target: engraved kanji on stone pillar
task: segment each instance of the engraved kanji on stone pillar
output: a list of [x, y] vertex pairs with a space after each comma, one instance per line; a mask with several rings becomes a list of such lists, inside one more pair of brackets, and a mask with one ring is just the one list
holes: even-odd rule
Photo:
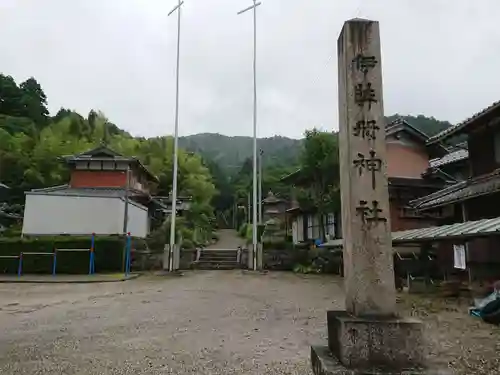
[[356, 316], [393, 316], [395, 312], [395, 290], [390, 225], [389, 201], [386, 168], [386, 153], [379, 26], [378, 22], [359, 19], [346, 21], [338, 42], [339, 88], [339, 132], [343, 243], [347, 311]]

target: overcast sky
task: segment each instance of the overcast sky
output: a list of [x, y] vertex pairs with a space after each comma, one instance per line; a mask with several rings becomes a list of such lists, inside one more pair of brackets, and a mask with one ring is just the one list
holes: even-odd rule
[[[500, 30], [497, 19], [500, 12], [500, 2], [496, 0], [471, 1], [467, 0], [261, 0], [263, 5], [258, 8], [258, 54], [259, 136], [280, 135], [299, 138], [306, 128], [338, 129], [336, 41], [344, 20], [356, 17], [370, 18], [381, 21], [385, 113], [422, 114], [453, 122], [460, 121], [500, 98]], [[177, 0], [0, 0], [0, 72], [14, 76], [19, 81], [34, 76], [42, 85], [48, 97], [50, 110], [53, 114], [62, 106], [87, 114], [91, 108], [102, 110], [111, 121], [135, 135], [152, 136], [174, 133], [176, 18], [166, 16]], [[237, 16], [236, 12], [251, 4], [251, 0], [185, 0], [182, 16], [180, 133], [184, 135], [202, 132], [217, 132], [229, 135], [252, 135], [252, 13]]]

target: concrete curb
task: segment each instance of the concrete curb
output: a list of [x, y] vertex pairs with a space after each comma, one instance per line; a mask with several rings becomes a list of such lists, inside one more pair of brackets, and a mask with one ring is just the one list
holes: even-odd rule
[[57, 279], [57, 276], [52, 279], [30, 279], [29, 276], [21, 276], [21, 278], [15, 277], [11, 279], [4, 279], [0, 278], [0, 284], [5, 283], [19, 284], [20, 283], [27, 284], [25, 283], [36, 284], [79, 284], [102, 283], [121, 282], [131, 280], [138, 278], [141, 274], [132, 274], [126, 277], [124, 276], [120, 278], [110, 279], [109, 278], [105, 279], [96, 277], [96, 279], [73, 280], [69, 279]]
[[252, 270], [244, 269], [240, 272], [242, 272], [242, 274], [253, 275], [266, 275], [270, 272], [267, 270]]
[[162, 271], [154, 273], [153, 276], [158, 277], [168, 277], [175, 278], [179, 277], [184, 276], [184, 272], [179, 270], [177, 271], [172, 272], [166, 271]]

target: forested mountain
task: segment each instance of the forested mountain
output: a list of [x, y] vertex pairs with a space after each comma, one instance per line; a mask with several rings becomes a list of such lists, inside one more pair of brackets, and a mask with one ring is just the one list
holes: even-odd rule
[[[243, 164], [248, 158], [252, 158], [253, 152], [253, 137], [239, 136], [231, 137], [219, 134], [209, 133], [202, 133], [179, 138], [179, 146], [190, 151], [198, 153], [205, 158], [217, 163], [222, 170], [230, 174], [234, 174]], [[262, 138], [258, 140], [258, 148], [263, 151], [263, 155], [264, 165], [283, 166], [293, 165], [297, 163], [300, 150], [301, 141], [281, 136], [275, 136], [270, 138]]]
[[[40, 84], [33, 77], [17, 85], [12, 77], [0, 74], [0, 182], [11, 186], [10, 199], [12, 203], [23, 203], [25, 190], [67, 183], [67, 170], [58, 157], [64, 155], [73, 154], [89, 149], [103, 142], [120, 153], [136, 156], [155, 173], [160, 176], [159, 194], [166, 195], [171, 190], [172, 170], [172, 138], [168, 136], [146, 139], [133, 137], [108, 120], [102, 112], [92, 110], [86, 116], [62, 107], [55, 116], [50, 116], [47, 107], [47, 98]], [[230, 137], [219, 134], [203, 133], [180, 138], [179, 175], [180, 193], [192, 195], [197, 203], [199, 212], [209, 215], [211, 209], [210, 204], [217, 209], [227, 209], [233, 206], [234, 198], [246, 199], [252, 180], [252, 163], [253, 141], [251, 137], [240, 136]], [[289, 191], [289, 186], [283, 186], [279, 181], [282, 176], [304, 166], [304, 141], [280, 136], [258, 139], [258, 148], [263, 151], [263, 191], [265, 195], [270, 189], [283, 196]], [[387, 118], [387, 122], [401, 117], [427, 134], [432, 135], [451, 125], [447, 122], [421, 116], [404, 116], [394, 115]], [[323, 137], [320, 133], [316, 137]]]
[[[232, 137], [219, 134], [209, 133], [202, 133], [179, 138], [180, 147], [190, 151], [198, 153], [207, 159], [216, 163], [221, 170], [231, 175], [237, 174], [239, 170], [248, 158], [252, 158], [253, 152], [253, 137], [243, 136]], [[297, 164], [303, 141], [280, 136], [258, 139], [258, 148], [264, 151], [263, 155], [264, 165], [271, 166], [276, 168], [293, 166]], [[421, 115], [416, 116], [395, 114], [385, 118], [388, 124], [398, 118], [403, 119], [429, 136], [431, 136], [451, 126], [450, 122], [438, 120], [432, 117], [428, 117]]]

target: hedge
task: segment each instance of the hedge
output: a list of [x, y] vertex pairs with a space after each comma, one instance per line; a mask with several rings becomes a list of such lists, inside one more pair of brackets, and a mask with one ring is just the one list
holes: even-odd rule
[[[91, 238], [90, 237], [56, 237], [32, 239], [6, 238], [0, 238], [0, 256], [13, 255], [17, 256], [22, 252], [34, 252], [53, 253], [55, 248], [66, 249], [86, 249], [91, 247]], [[96, 237], [94, 246], [95, 252], [95, 272], [117, 272], [122, 271], [124, 242], [123, 238], [115, 237]], [[88, 273], [89, 265], [89, 252], [59, 252], [57, 255], [57, 274], [84, 274]], [[30, 255], [28, 254], [23, 257], [23, 273], [34, 274], [32, 273], [48, 274], [52, 273], [53, 256], [47, 255]], [[17, 273], [18, 265], [18, 259], [12, 259], [0, 258], [0, 273]]]

